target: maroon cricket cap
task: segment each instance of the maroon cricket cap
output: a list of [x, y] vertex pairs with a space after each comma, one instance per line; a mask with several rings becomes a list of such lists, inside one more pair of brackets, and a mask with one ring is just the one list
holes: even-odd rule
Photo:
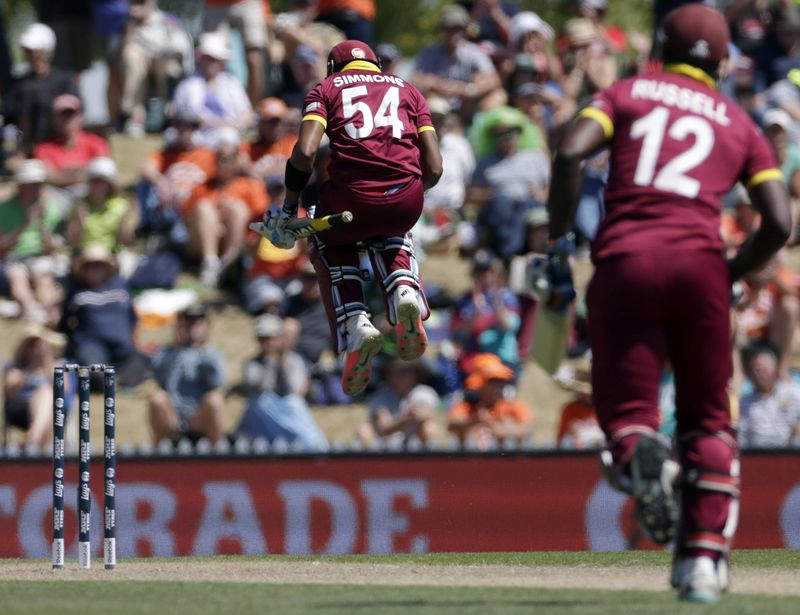
[[375, 53], [367, 44], [357, 40], [345, 40], [332, 48], [328, 56], [328, 63], [333, 63], [333, 66], [338, 66], [356, 60], [366, 60], [378, 65], [378, 59]]
[[660, 35], [662, 39], [664, 60], [671, 62], [683, 62], [706, 69], [716, 69], [721, 61], [728, 57], [728, 45], [730, 38], [729, 27], [723, 15], [713, 8], [699, 4], [685, 4], [667, 14], [662, 22]]

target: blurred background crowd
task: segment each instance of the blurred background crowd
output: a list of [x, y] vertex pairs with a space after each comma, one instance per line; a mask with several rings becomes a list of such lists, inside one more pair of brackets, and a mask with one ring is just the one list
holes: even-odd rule
[[[0, 174], [0, 332], [3, 336], [3, 419], [7, 436], [33, 448], [51, 441], [52, 366], [59, 361], [114, 364], [122, 387], [121, 407], [141, 405], [141, 429], [152, 442], [208, 439], [212, 444], [240, 436], [327, 450], [335, 438], [366, 447], [457, 443], [482, 451], [506, 443], [588, 449], [604, 444], [592, 407], [585, 309], [580, 298], [573, 311], [567, 358], [548, 385], [562, 387], [556, 409], [531, 357], [539, 305], [529, 279], [531, 260], [547, 248], [549, 159], [564, 127], [592, 95], [618, 79], [658, 69], [652, 25], [680, 0], [635, 3], [602, 0], [417, 2], [416, 27], [397, 32], [378, 27], [407, 3], [383, 0], [11, 0], [0, 13]], [[283, 172], [297, 135], [304, 95], [323, 78], [329, 47], [348, 37], [373, 44], [385, 70], [415, 84], [428, 99], [444, 157], [443, 180], [426, 194], [424, 216], [413, 233], [433, 314], [428, 326], [432, 347], [422, 360], [406, 363], [395, 359], [390, 327], [376, 380], [360, 400], [344, 396], [313, 269], [302, 246], [283, 252], [247, 228], [284, 195]], [[744, 447], [786, 447], [800, 444], [800, 392], [797, 381], [798, 263], [794, 241], [763, 270], [745, 281], [732, 316], [736, 371], [730, 390]], [[800, 7], [795, 0], [719, 0], [733, 31], [729, 57], [720, 76], [720, 88], [760, 122], [774, 149], [796, 207], [800, 192]], [[579, 281], [588, 279], [590, 244], [602, 219], [607, 156], [602, 152], [587, 163], [576, 225], [575, 265]], [[742, 188], [726, 198], [721, 232], [733, 253], [760, 222]], [[326, 176], [330, 150], [323, 146], [301, 203], [310, 209]], [[666, 365], [661, 403], [667, 434], [674, 414], [674, 387]], [[384, 308], [374, 295], [374, 314]]]

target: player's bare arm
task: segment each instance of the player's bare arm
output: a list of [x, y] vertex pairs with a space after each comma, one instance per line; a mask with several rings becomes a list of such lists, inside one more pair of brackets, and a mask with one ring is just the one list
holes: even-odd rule
[[758, 230], [747, 240], [738, 253], [729, 263], [732, 280], [737, 280], [749, 272], [755, 271], [767, 263], [772, 256], [786, 243], [791, 232], [792, 223], [788, 195], [781, 179], [773, 179], [758, 184], [750, 189], [750, 195], [753, 206], [761, 215], [762, 222]]
[[555, 238], [563, 236], [570, 231], [579, 199], [582, 179], [581, 163], [586, 158], [607, 144], [608, 140], [600, 123], [591, 118], [584, 117], [577, 120], [564, 137], [556, 153], [552, 168], [552, 178], [547, 206], [550, 217], [550, 236]]
[[419, 146], [421, 155], [420, 164], [421, 164], [423, 185], [426, 190], [431, 188], [436, 185], [441, 177], [443, 171], [442, 158], [437, 137], [435, 131], [431, 130], [423, 131], [419, 136]]
[[[314, 121], [306, 121], [301, 124], [298, 140], [294, 147], [286, 168], [286, 205], [296, 210], [301, 192], [310, 177], [315, 159], [325, 128], [321, 123]], [[305, 175], [305, 181], [301, 180]], [[299, 182], [303, 183], [302, 187]]]

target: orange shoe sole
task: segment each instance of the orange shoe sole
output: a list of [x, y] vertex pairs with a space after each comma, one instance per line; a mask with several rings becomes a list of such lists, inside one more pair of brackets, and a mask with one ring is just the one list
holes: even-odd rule
[[382, 348], [382, 338], [379, 334], [374, 337], [367, 338], [361, 348], [352, 352], [348, 352], [346, 359], [341, 381], [344, 393], [350, 396], [356, 396], [363, 392], [371, 379], [372, 365], [372, 361]]
[[414, 360], [422, 356], [426, 350], [428, 345], [428, 339], [423, 324], [419, 309], [416, 304], [403, 304], [398, 309], [398, 321], [396, 328], [398, 351], [398, 356], [404, 360]]

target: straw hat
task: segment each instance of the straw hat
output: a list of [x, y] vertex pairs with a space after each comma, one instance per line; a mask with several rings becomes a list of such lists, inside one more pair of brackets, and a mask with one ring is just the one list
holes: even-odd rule
[[80, 272], [87, 264], [94, 263], [102, 263], [106, 265], [112, 270], [116, 268], [116, 262], [114, 256], [109, 249], [101, 244], [93, 243], [85, 247], [77, 258], [75, 264], [75, 271]]

